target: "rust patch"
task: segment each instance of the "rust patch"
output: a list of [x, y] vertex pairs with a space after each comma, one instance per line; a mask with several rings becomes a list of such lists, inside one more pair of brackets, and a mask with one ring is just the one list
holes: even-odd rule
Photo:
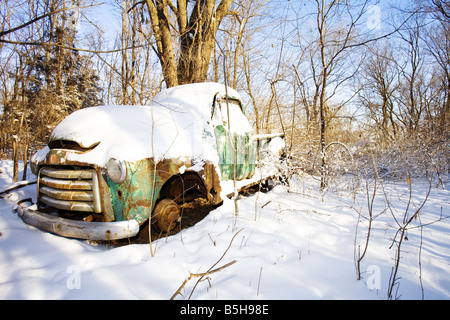
[[136, 206], [144, 207], [146, 208], [150, 208], [152, 206], [153, 202], [151, 199], [140, 199], [135, 202]]
[[207, 192], [207, 197], [209, 201], [212, 205], [217, 205], [223, 201], [220, 196], [221, 190], [220, 182], [220, 178], [216, 170], [216, 167], [211, 163], [209, 162], [204, 165], [204, 177], [205, 177], [204, 181]]

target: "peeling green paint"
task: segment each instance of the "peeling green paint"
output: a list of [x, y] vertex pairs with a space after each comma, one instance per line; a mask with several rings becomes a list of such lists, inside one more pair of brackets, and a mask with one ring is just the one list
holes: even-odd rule
[[[255, 141], [251, 138], [250, 133], [244, 135], [236, 134], [229, 134], [223, 125], [215, 126], [216, 146], [219, 157], [219, 165], [222, 177], [222, 180], [233, 180], [235, 176], [238, 181], [252, 176], [255, 170], [256, 156], [257, 154]], [[234, 168], [236, 168], [236, 176], [234, 173]]]
[[150, 159], [146, 159], [133, 163], [126, 163], [127, 171], [126, 179], [120, 184], [113, 183], [108, 177], [108, 184], [111, 194], [111, 201], [113, 205], [114, 215], [116, 221], [135, 219], [141, 224], [145, 222], [149, 218], [154, 207], [160, 190], [164, 181], [158, 174], [154, 175], [154, 162]]

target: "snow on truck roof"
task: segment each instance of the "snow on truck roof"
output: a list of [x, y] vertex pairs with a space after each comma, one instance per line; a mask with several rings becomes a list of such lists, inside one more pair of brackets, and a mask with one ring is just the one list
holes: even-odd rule
[[[213, 149], [214, 143], [214, 136], [203, 133], [210, 125], [212, 103], [216, 94], [224, 96], [228, 93], [228, 97], [240, 99], [239, 94], [234, 90], [217, 83], [199, 83], [175, 87], [164, 90], [155, 96], [149, 106], [102, 106], [86, 108], [76, 111], [63, 120], [54, 130], [49, 141], [60, 140], [74, 141], [84, 148], [96, 147], [85, 153], [74, 152], [67, 155], [68, 160], [84, 162], [104, 166], [110, 158], [133, 161], [151, 157], [158, 161], [167, 158], [191, 157], [200, 161], [207, 160], [217, 162], [217, 156]], [[35, 155], [34, 161], [42, 161], [50, 148], [46, 147]]]
[[157, 94], [152, 100], [152, 102], [163, 105], [167, 107], [180, 107], [184, 109], [187, 105], [192, 110], [198, 109], [208, 113], [210, 115], [213, 100], [215, 95], [217, 94], [240, 100], [241, 98], [237, 91], [224, 85], [217, 83], [207, 82], [209, 83], [199, 83], [183, 85], [166, 89]]

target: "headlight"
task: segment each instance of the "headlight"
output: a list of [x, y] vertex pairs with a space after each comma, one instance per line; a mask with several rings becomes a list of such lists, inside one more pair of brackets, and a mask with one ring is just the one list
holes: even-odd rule
[[125, 180], [126, 174], [126, 166], [124, 162], [113, 158], [112, 158], [108, 161], [107, 166], [107, 173], [109, 177], [113, 182], [118, 184], [123, 182]]

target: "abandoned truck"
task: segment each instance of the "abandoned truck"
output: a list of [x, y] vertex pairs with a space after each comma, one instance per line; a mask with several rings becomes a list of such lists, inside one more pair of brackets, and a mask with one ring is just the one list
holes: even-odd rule
[[252, 135], [252, 129], [244, 113], [242, 101], [235, 90], [216, 83], [199, 83], [166, 89], [155, 96], [149, 106], [104, 106], [85, 108], [71, 114], [54, 129], [47, 146], [37, 152], [31, 160], [32, 171], [37, 177], [37, 204], [18, 206], [18, 214], [25, 223], [65, 237], [95, 240], [108, 240], [134, 237], [148, 220], [159, 230], [167, 232], [174, 228], [180, 220], [180, 204], [197, 197], [203, 197], [212, 205], [220, 204], [227, 195], [236, 191], [238, 187], [260, 181], [270, 176], [270, 170], [263, 174], [257, 163], [259, 155], [258, 147], [272, 145], [275, 149], [284, 147], [283, 134]]

